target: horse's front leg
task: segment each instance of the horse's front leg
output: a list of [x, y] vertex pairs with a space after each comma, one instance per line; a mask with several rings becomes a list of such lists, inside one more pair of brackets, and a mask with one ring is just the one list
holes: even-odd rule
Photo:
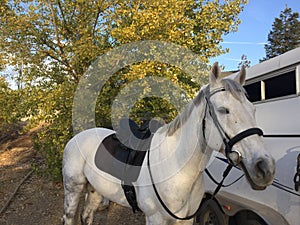
[[194, 221], [192, 218], [191, 220], [185, 221], [177, 221], [171, 225], [193, 225], [193, 221]]
[[163, 219], [160, 213], [155, 213], [157, 214], [154, 214], [150, 216], [146, 216], [146, 225], [169, 225], [171, 224], [170, 221]]
[[[109, 205], [109, 200], [103, 197], [103, 196], [96, 192], [96, 191], [89, 183], [87, 186], [87, 195], [85, 201], [84, 210], [81, 216], [81, 221], [82, 225], [91, 225], [93, 222], [94, 213], [97, 209], [102, 210], [108, 207]], [[101, 208], [98, 207], [101, 206]]]
[[162, 218], [160, 214], [156, 214], [149, 217], [146, 217], [146, 225], [193, 225], [193, 219], [187, 221], [185, 220], [176, 220], [174, 223], [174, 219], [168, 219], [170, 220], [164, 219]]

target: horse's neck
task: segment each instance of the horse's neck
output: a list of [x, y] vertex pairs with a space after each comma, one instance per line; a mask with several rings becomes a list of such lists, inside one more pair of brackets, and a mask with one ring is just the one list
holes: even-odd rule
[[180, 129], [179, 133], [177, 133], [178, 137], [176, 137], [178, 146], [181, 146], [177, 150], [176, 154], [180, 157], [185, 154], [190, 159], [187, 163], [187, 167], [194, 171], [200, 172], [204, 170], [207, 163], [211, 155], [211, 149], [207, 148], [206, 143], [203, 136], [202, 129], [202, 125], [205, 107], [203, 102], [200, 105], [194, 108], [190, 116]]
[[212, 151], [206, 151], [205, 147], [207, 147], [203, 144], [202, 129], [202, 118], [203, 114], [200, 109], [204, 108], [202, 103], [200, 106], [194, 108], [189, 117], [179, 129], [170, 136], [166, 136], [162, 135], [159, 140], [154, 140], [158, 143], [159, 150], [154, 157], [155, 162], [158, 163], [160, 174], [163, 180], [171, 177], [182, 176], [182, 174], [186, 174], [187, 176], [194, 177], [194, 179], [198, 179], [199, 176], [204, 169]]

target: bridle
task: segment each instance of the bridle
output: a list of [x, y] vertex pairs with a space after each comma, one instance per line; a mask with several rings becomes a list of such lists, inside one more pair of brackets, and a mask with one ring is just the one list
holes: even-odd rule
[[[223, 128], [219, 121], [210, 98], [214, 95], [220, 92], [226, 91], [226, 88], [219, 88], [210, 93], [211, 92], [207, 91], [205, 93], [206, 104], [205, 109], [205, 114], [202, 121], [202, 131], [204, 140], [206, 141], [205, 133], [206, 125], [205, 121], [207, 116], [207, 110], [212, 119], [213, 123], [217, 129], [221, 136], [225, 147], [225, 154], [227, 158], [229, 163], [227, 167], [223, 173], [223, 180], [219, 183], [212, 196], [213, 199], [222, 186], [224, 181], [226, 177], [234, 166], [241, 164], [242, 168], [244, 166], [242, 162], [243, 156], [238, 150], [232, 149], [235, 144], [243, 139], [252, 135], [256, 135], [263, 136], [263, 131], [259, 128], [250, 128], [246, 130], [239, 133], [231, 138]], [[151, 180], [154, 191], [160, 203], [168, 214], [174, 218], [178, 220], [189, 220], [193, 218], [200, 210], [201, 202], [197, 210], [191, 215], [184, 217], [179, 217], [174, 214], [170, 210], [165, 204], [161, 198], [155, 185], [153, 177], [150, 166], [150, 150], [148, 150], [147, 165]], [[231, 154], [236, 154], [237, 158], [236, 162], [233, 162], [229, 155]], [[209, 86], [208, 84], [207, 90], [209, 90]]]
[[[205, 94], [206, 105], [205, 110], [205, 114], [202, 121], [202, 133], [204, 139], [207, 143], [205, 135], [206, 124], [207, 110], [211, 118], [221, 137], [225, 147], [225, 155], [228, 161], [228, 165], [223, 174], [223, 178], [218, 184], [214, 192], [210, 198], [214, 198], [222, 186], [225, 179], [228, 175], [232, 168], [235, 166], [241, 165], [242, 168], [246, 170], [246, 169], [243, 162], [243, 157], [241, 153], [237, 150], [232, 148], [236, 143], [250, 136], [254, 135], [263, 136], [263, 131], [259, 128], [250, 128], [243, 131], [237, 134], [231, 138], [224, 129], [220, 123], [217, 116], [210, 98], [214, 95], [220, 92], [226, 91], [226, 88], [219, 88], [210, 93], [210, 92], [206, 91]], [[236, 160], [235, 163], [229, 155], [236, 154]], [[204, 171], [211, 177], [207, 169]], [[207, 90], [209, 90], [209, 86], [208, 84]], [[247, 171], [244, 173], [248, 173]]]
[[[243, 157], [241, 153], [237, 150], [232, 147], [238, 142], [248, 137], [253, 135], [257, 135], [261, 136], [263, 135], [263, 131], [259, 128], [250, 128], [239, 133], [233, 137], [231, 138], [224, 129], [220, 123], [217, 116], [212, 103], [210, 99], [212, 96], [218, 93], [226, 91], [225, 88], [219, 88], [210, 93], [211, 92], [206, 92], [205, 94], [206, 106], [205, 110], [205, 114], [202, 121], [202, 131], [204, 140], [206, 141], [205, 133], [207, 112], [207, 110], [214, 124], [222, 138], [225, 148], [225, 154], [227, 159], [232, 166], [236, 166], [242, 162]], [[232, 154], [236, 154], [236, 162], [233, 162], [230, 156]], [[209, 91], [209, 85], [207, 88], [208, 88]]]

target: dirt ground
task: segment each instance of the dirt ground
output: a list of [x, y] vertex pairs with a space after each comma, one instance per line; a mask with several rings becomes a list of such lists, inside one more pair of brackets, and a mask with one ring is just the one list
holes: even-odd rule
[[[36, 156], [36, 154], [32, 147], [31, 137], [34, 131], [29, 132], [20, 135], [17, 130], [21, 127], [16, 127], [13, 132], [6, 134], [0, 134], [0, 225], [33, 225], [37, 224], [50, 225], [61, 224], [61, 220], [63, 209], [63, 188], [62, 183], [55, 183], [45, 176], [33, 172], [20, 187], [11, 200], [7, 208], [3, 210], [5, 205], [21, 182], [32, 169], [32, 164]], [[143, 214], [133, 214], [131, 209], [125, 208], [115, 204], [111, 203], [108, 209], [96, 212], [93, 225], [144, 225], [145, 223]]]

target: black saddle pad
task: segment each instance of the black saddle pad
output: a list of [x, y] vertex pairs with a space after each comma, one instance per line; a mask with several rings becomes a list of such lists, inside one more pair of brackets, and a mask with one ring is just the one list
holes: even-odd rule
[[[141, 167], [143, 163], [146, 153], [149, 149], [154, 132], [160, 127], [156, 124], [155, 129], [150, 129], [146, 126], [142, 129], [132, 121], [131, 122], [127, 120], [128, 121], [121, 121], [118, 131], [114, 134], [107, 136], [98, 147], [95, 157], [95, 164], [97, 168], [125, 182], [125, 184], [131, 183], [136, 181], [139, 175]], [[121, 127], [125, 124], [125, 130]], [[131, 124], [131, 126], [128, 126], [124, 123]], [[119, 137], [121, 136], [121, 142]], [[160, 122], [160, 126], [162, 125]]]
[[99, 169], [125, 182], [126, 183], [130, 183], [136, 181], [138, 177], [146, 152], [144, 151], [134, 150], [126, 147], [117, 139], [115, 134], [112, 134], [104, 139], [98, 148], [95, 157], [95, 163], [98, 168]]

